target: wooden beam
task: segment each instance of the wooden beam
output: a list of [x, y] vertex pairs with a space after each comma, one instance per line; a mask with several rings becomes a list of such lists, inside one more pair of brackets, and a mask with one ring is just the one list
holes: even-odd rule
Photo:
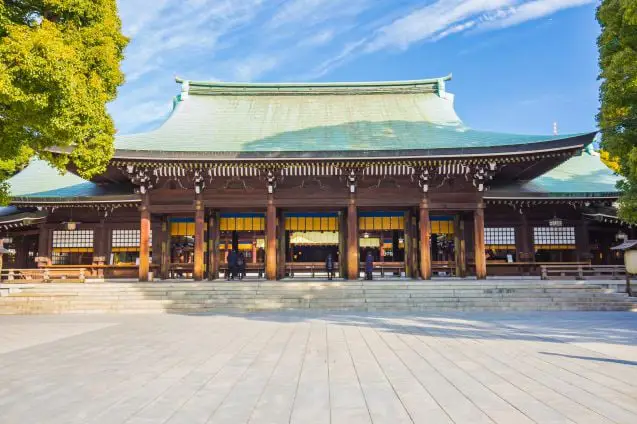
[[194, 257], [194, 261], [193, 278], [195, 281], [199, 281], [203, 280], [204, 274], [204, 256], [205, 234], [204, 205], [200, 194], [197, 193], [195, 203], [195, 224]]
[[351, 193], [349, 200], [347, 214], [347, 278], [350, 280], [357, 280], [359, 277], [359, 265], [360, 267], [359, 253], [358, 215], [355, 194]]
[[475, 256], [476, 278], [479, 279], [486, 279], [487, 274], [486, 263], [486, 256], [484, 238], [484, 206], [483, 202], [480, 202], [479, 207], [474, 212], [474, 234]]
[[150, 266], [149, 261], [149, 254], [150, 228], [151, 218], [148, 206], [148, 194], [143, 194], [142, 203], [140, 207], [140, 243], [139, 272], [139, 276], [138, 278], [140, 282], [144, 282], [149, 281], [149, 270]]
[[428, 202], [429, 201], [424, 195], [419, 208], [419, 234], [420, 242], [419, 240], [420, 258], [420, 273], [422, 278], [426, 280], [431, 279], [432, 273], [431, 250], [431, 232]]
[[274, 202], [274, 197], [272, 193], [268, 195], [266, 214], [266, 278], [269, 280], [276, 280], [277, 276], [277, 262], [276, 253], [277, 248], [276, 231], [276, 208]]

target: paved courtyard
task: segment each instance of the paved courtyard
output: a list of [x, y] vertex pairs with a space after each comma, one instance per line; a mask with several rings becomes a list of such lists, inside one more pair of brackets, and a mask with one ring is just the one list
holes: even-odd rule
[[183, 315], [121, 316], [104, 315], [0, 317], [0, 424], [73, 423], [146, 424], [247, 423], [591, 423], [637, 423], [637, 313], [563, 313], [411, 315], [397, 314], [321, 314], [275, 313], [265, 314], [188, 316]]

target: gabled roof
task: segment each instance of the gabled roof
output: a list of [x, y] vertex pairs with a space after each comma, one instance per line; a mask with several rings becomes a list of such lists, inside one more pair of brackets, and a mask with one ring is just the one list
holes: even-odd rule
[[[199, 157], [209, 154], [237, 153], [235, 156], [301, 157], [325, 153], [322, 157], [351, 157], [353, 152], [391, 152], [394, 157], [405, 151], [427, 156], [450, 151], [483, 152], [493, 148], [519, 146], [527, 151], [529, 145], [545, 149], [552, 141], [583, 145], [575, 136], [539, 136], [506, 134], [473, 130], [465, 126], [454, 110], [454, 96], [444, 88], [449, 77], [415, 81], [356, 83], [267, 84], [203, 82], [182, 81], [182, 92], [176, 99], [172, 113], [160, 128], [147, 133], [117, 136], [115, 158], [159, 158], [164, 154], [174, 158]], [[585, 136], [587, 143], [593, 136], [589, 134]]]
[[[33, 225], [44, 221], [48, 213], [44, 211], [36, 211], [30, 210], [24, 211], [14, 206], [8, 206], [6, 207], [0, 207], [0, 228], [5, 229]], [[0, 245], [1, 247], [1, 240]]]
[[108, 202], [116, 199], [137, 200], [139, 196], [126, 192], [120, 187], [115, 188], [105, 187], [86, 180], [70, 172], [62, 174], [43, 160], [34, 159], [21, 171], [6, 181], [10, 187], [9, 192], [12, 198], [12, 203], [23, 203], [27, 202], [42, 203], [61, 201], [67, 202], [74, 201], [94, 201], [101, 200]]
[[579, 156], [574, 156], [550, 171], [533, 180], [492, 190], [487, 193], [486, 198], [511, 197], [521, 198], [539, 196], [562, 197], [602, 197], [615, 198], [620, 195], [616, 184], [623, 178], [616, 174], [602, 162], [598, 153], [593, 150], [589, 145]]

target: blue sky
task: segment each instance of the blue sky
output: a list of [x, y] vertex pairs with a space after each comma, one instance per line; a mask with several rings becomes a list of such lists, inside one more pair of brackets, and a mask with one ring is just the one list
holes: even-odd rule
[[149, 130], [159, 125], [170, 111], [172, 99], [179, 89], [174, 80], [175, 75], [192, 80], [253, 81], [358, 81], [419, 79], [454, 74], [446, 89], [456, 95], [456, 110], [467, 125], [476, 129], [518, 133], [550, 134], [555, 120], [561, 134], [595, 130], [595, 115], [598, 108], [597, 53], [595, 43], [599, 30], [595, 17], [596, 0], [152, 0], [118, 0], [124, 31], [131, 39], [123, 66], [127, 81], [120, 91], [118, 99], [109, 106], [119, 132], [123, 134]]

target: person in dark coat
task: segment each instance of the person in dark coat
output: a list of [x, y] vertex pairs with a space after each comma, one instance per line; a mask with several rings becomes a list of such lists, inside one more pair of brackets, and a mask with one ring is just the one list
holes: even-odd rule
[[372, 280], [373, 264], [373, 258], [372, 253], [368, 251], [367, 254], [365, 262], [365, 272], [366, 280]]
[[240, 281], [241, 280], [245, 277], [246, 273], [246, 263], [245, 256], [243, 252], [239, 252], [237, 260], [237, 268]]
[[237, 268], [238, 256], [236, 250], [232, 249], [229, 253], [227, 258], [228, 272], [229, 279], [234, 280], [235, 277], [237, 273]]
[[325, 266], [326, 264], [326, 269], [328, 276], [328, 280], [332, 280], [333, 279], [335, 275], [334, 268], [334, 261], [331, 253], [330, 252], [327, 256]]

